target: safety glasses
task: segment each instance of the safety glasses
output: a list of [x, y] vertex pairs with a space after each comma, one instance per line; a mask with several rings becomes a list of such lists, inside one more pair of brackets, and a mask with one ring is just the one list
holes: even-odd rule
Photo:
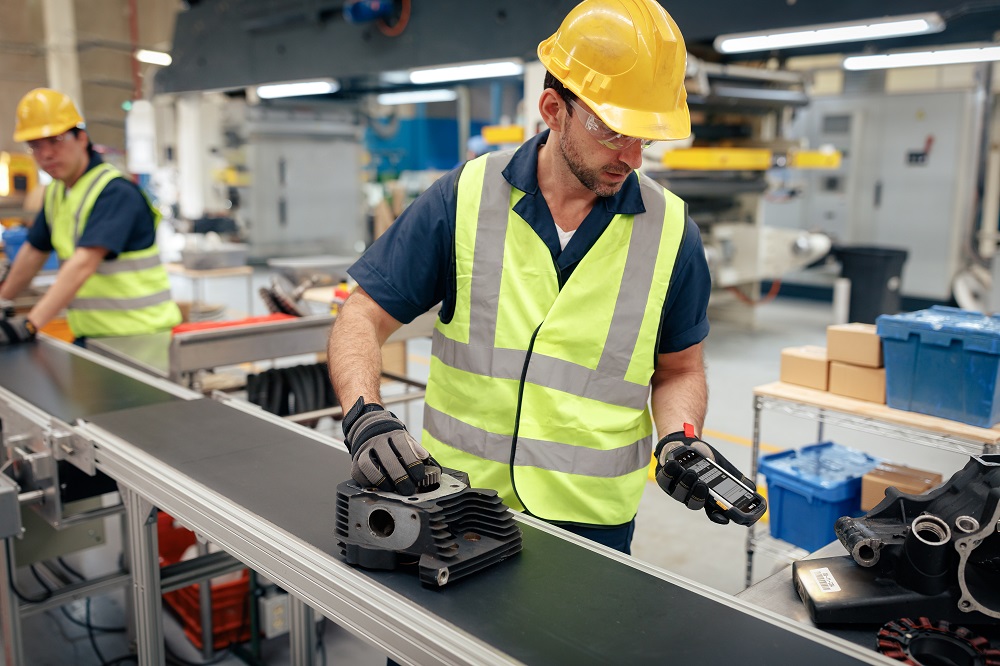
[[622, 150], [639, 141], [642, 150], [647, 148], [656, 141], [629, 136], [616, 132], [610, 128], [594, 114], [575, 100], [570, 100], [578, 118], [585, 129], [600, 143], [609, 149]]
[[70, 130], [61, 134], [52, 137], [48, 137], [32, 140], [27, 142], [27, 148], [29, 153], [34, 153], [47, 148], [55, 148], [75, 135]]

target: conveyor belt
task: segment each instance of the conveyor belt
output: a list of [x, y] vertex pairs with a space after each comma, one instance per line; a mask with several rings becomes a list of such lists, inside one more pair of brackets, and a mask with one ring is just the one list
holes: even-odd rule
[[49, 415], [69, 424], [85, 416], [144, 405], [156, 404], [178, 400], [177, 396], [89, 359], [86, 353], [68, 353], [60, 343], [45, 342], [0, 347], [0, 385]]
[[[877, 663], [874, 653], [854, 656], [817, 641], [814, 630], [796, 630], [745, 610], [746, 606], [725, 595], [705, 593], [566, 540], [525, 523], [523, 552], [515, 558], [440, 590], [422, 588], [414, 572], [357, 572], [405, 597], [419, 608], [515, 660], [530, 664], [632, 664], [645, 663], [758, 664], [773, 663], [778, 655], [794, 656], [796, 662], [819, 666], [830, 664]], [[350, 476], [348, 453], [251, 414], [211, 400], [165, 402], [90, 417], [91, 423], [292, 535], [340, 560], [334, 529], [336, 483]]]

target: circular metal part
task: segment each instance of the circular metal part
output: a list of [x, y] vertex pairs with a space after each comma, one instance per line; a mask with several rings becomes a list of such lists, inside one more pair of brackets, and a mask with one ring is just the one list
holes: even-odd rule
[[937, 516], [927, 514], [916, 517], [910, 526], [916, 538], [923, 543], [934, 546], [946, 543], [951, 539], [951, 530], [947, 523]]
[[438, 569], [436, 578], [438, 586], [443, 586], [448, 582], [449, 578], [449, 570], [446, 566], [445, 568]]
[[971, 516], [965, 515], [955, 518], [955, 526], [958, 531], [968, 534], [979, 531], [980, 527], [978, 520]]
[[853, 559], [860, 565], [866, 567], [872, 567], [880, 560], [881, 542], [874, 539], [864, 539], [855, 545], [852, 554]]
[[381, 537], [390, 537], [395, 529], [395, 520], [390, 512], [381, 508], [375, 508], [370, 513], [368, 519], [368, 526], [374, 536]]
[[951, 624], [945, 621], [933, 621], [922, 617], [917, 619], [905, 618], [888, 622], [879, 631], [877, 637], [877, 650], [884, 655], [913, 666], [929, 666], [941, 664], [956, 666], [1000, 666], [1000, 649], [994, 648], [989, 640], [963, 627]]

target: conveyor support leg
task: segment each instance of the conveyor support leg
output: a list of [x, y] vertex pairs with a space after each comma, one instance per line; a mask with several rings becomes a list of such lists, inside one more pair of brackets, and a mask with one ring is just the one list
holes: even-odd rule
[[129, 488], [119, 487], [126, 510], [130, 564], [132, 568], [136, 637], [136, 644], [140, 666], [164, 666], [165, 656], [162, 631], [163, 623], [155, 507]]

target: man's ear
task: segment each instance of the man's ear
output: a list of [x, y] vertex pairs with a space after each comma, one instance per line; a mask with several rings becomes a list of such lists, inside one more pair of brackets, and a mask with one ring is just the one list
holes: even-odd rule
[[548, 128], [557, 132], [562, 131], [562, 124], [560, 118], [560, 112], [566, 107], [565, 103], [557, 92], [551, 88], [546, 88], [542, 93], [539, 99], [539, 111], [542, 118]]

